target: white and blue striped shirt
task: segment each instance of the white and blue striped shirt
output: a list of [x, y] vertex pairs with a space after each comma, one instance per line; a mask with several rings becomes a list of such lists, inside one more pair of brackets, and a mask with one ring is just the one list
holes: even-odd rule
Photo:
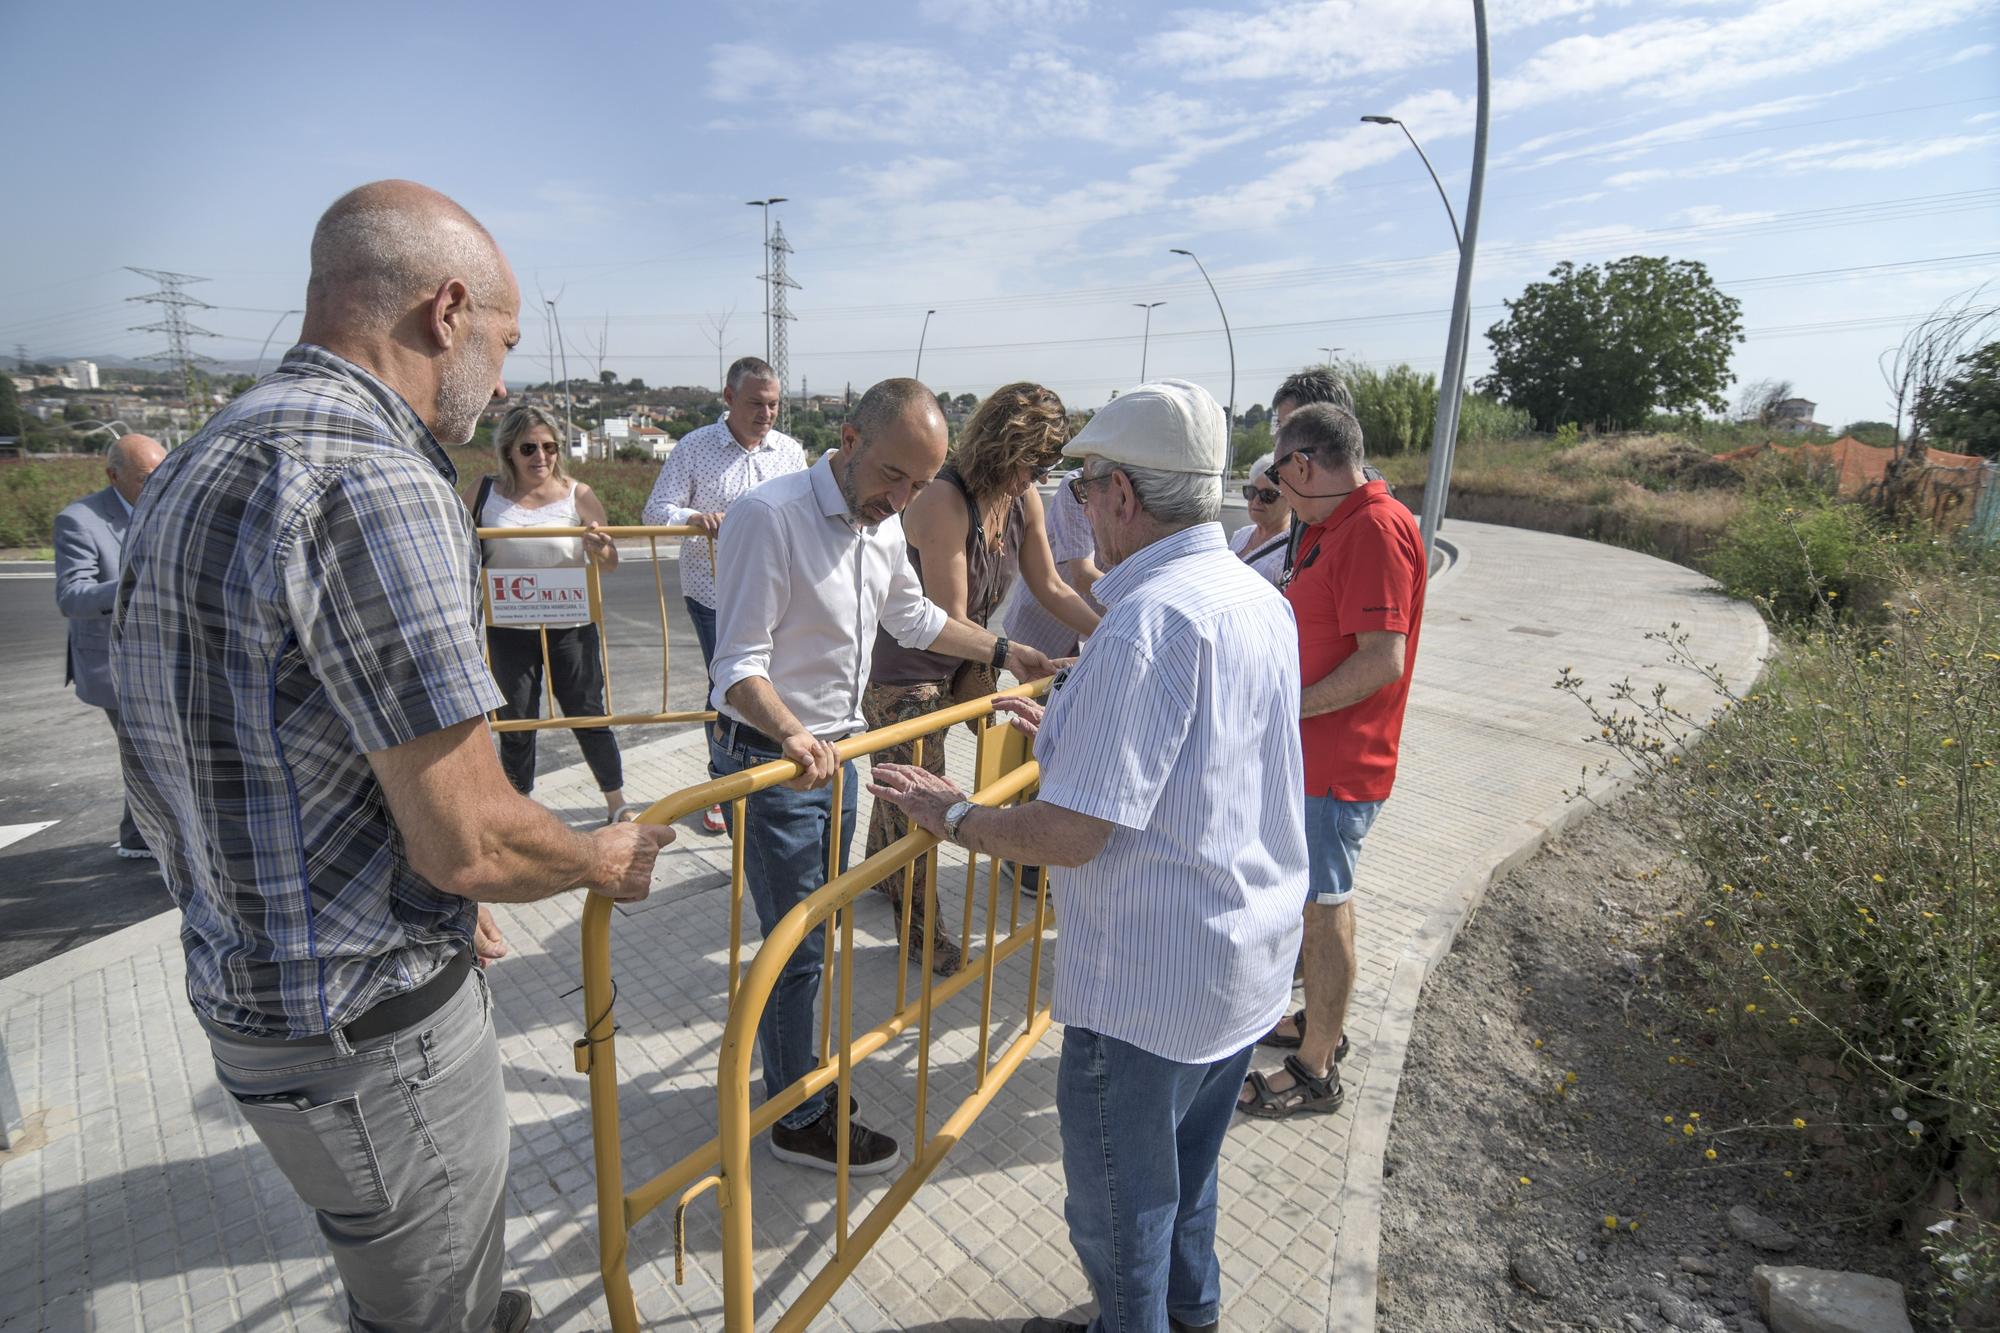
[[1115, 827], [1103, 851], [1087, 864], [1058, 876], [1061, 939], [1053, 1003], [1055, 1017], [1181, 1063], [1206, 1063], [1230, 1056], [1268, 1030], [1287, 1008], [1307, 886], [1297, 632], [1290, 608], [1269, 583], [1230, 552], [1217, 523], [1178, 531], [1126, 558], [1100, 579], [1093, 591], [1107, 609], [1102, 622], [1051, 698], [1036, 741], [1043, 801], [1111, 822]]

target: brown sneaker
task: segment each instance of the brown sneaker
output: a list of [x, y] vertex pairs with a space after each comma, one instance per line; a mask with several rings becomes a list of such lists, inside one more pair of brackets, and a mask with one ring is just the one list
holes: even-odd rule
[[[782, 1160], [831, 1172], [837, 1171], [838, 1116], [831, 1107], [815, 1120], [802, 1128], [789, 1129], [781, 1123], [773, 1126], [770, 1132], [770, 1147], [773, 1155]], [[899, 1162], [899, 1147], [893, 1138], [870, 1129], [849, 1118], [849, 1170], [852, 1175], [872, 1175], [891, 1171]]]

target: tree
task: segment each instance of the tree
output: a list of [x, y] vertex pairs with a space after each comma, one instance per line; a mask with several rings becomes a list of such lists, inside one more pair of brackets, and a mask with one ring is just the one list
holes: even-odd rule
[[975, 395], [969, 392], [965, 392], [958, 395], [954, 401], [959, 409], [969, 413], [977, 406], [979, 400]]
[[1892, 423], [1866, 420], [1849, 423], [1842, 428], [1841, 434], [1877, 447], [1892, 447], [1896, 442], [1896, 431]]
[[643, 393], [647, 391], [647, 387], [642, 378], [632, 377], [627, 382], [625, 386], [629, 392], [638, 393]]
[[601, 370], [597, 376], [602, 387], [609, 388], [617, 384], [617, 378], [614, 372], [607, 370]]
[[1988, 456], [2000, 456], [2000, 340], [1993, 340], [1959, 358], [1953, 377], [1919, 395], [1915, 409], [1915, 420], [1925, 434], [1937, 440], [1961, 443], [1968, 452]]
[[1652, 411], [1725, 411], [1732, 345], [1741, 341], [1740, 302], [1719, 291], [1701, 262], [1632, 255], [1601, 267], [1563, 262], [1551, 272], [1549, 281], [1530, 284], [1518, 299], [1506, 302], [1508, 317], [1488, 330], [1495, 366], [1478, 386], [1527, 411], [1538, 430], [1549, 431], [1568, 421], [1611, 429], [1638, 428]]
[[10, 375], [0, 375], [0, 436], [22, 437], [25, 433], [24, 418], [19, 406], [18, 397]]
[[1739, 421], [1765, 426], [1771, 426], [1776, 419], [1779, 405], [1793, 396], [1793, 383], [1788, 380], [1766, 378], [1746, 383], [1739, 394], [1736, 415]]
[[[1879, 364], [1883, 379], [1890, 390], [1899, 440], [1875, 499], [1890, 520], [1899, 522], [1916, 507], [1922, 477], [1928, 466], [1926, 437], [1932, 424], [1926, 409], [1935, 407], [1943, 388], [1974, 349], [1991, 340], [2000, 322], [2000, 307], [1984, 302], [1990, 283], [1945, 301], [1908, 331], [1899, 345], [1883, 353]], [[1907, 408], [1911, 424], [1907, 440], [1899, 437]]]

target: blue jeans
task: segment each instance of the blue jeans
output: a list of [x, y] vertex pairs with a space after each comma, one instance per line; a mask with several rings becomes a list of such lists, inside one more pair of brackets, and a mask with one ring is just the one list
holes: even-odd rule
[[715, 649], [717, 626], [717, 613], [715, 608], [707, 606], [690, 597], [683, 598], [696, 633], [706, 669], [711, 667]]
[[1333, 907], [1350, 901], [1355, 891], [1356, 874], [1363, 843], [1385, 802], [1350, 802], [1332, 796], [1305, 796], [1305, 823], [1309, 869], [1307, 903]]
[[[810, 792], [779, 786], [748, 796], [743, 837], [746, 885], [762, 931], [767, 936], [790, 909], [826, 883], [832, 800], [832, 785]], [[810, 931], [785, 965], [759, 1026], [759, 1046], [763, 1060], [766, 1100], [775, 1097], [818, 1066], [814, 1036], [815, 1010], [824, 950], [824, 930]], [[759, 743], [735, 737], [733, 724], [725, 717], [710, 726], [710, 773], [717, 778], [781, 758], [779, 753]], [[844, 763], [839, 868], [847, 869], [857, 810], [857, 781], [853, 763]], [[787, 1128], [805, 1127], [819, 1117], [830, 1102], [830, 1090], [808, 1100], [779, 1120]], [[733, 834], [734, 803], [723, 806]]]
[[1071, 1240], [1099, 1305], [1090, 1333], [1167, 1333], [1169, 1317], [1197, 1327], [1219, 1320], [1220, 1272], [1215, 1247], [1218, 1155], [1251, 1058], [1251, 1047], [1209, 1064], [1181, 1064], [1084, 1028], [1065, 1028], [1056, 1092], [1067, 1186], [1065, 1209]]

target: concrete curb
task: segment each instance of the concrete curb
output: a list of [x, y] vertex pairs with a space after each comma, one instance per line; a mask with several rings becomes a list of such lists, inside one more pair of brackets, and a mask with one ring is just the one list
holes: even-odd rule
[[[1518, 836], [1458, 879], [1404, 950], [1394, 969], [1366, 1074], [1356, 1091], [1354, 1126], [1348, 1142], [1346, 1177], [1340, 1199], [1335, 1262], [1330, 1280], [1326, 1333], [1374, 1333], [1376, 1326], [1384, 1169], [1393, 1115], [1424, 984], [1431, 969], [1449, 953], [1461, 931], [1471, 922], [1491, 886], [1533, 857], [1549, 840], [1634, 786], [1632, 775], [1624, 775], [1587, 785], [1582, 797], [1565, 797], [1519, 825]], [[1758, 630], [1757, 646], [1747, 679], [1729, 682], [1739, 694], [1755, 683], [1771, 658], [1770, 632], [1761, 615], [1754, 613]]]

